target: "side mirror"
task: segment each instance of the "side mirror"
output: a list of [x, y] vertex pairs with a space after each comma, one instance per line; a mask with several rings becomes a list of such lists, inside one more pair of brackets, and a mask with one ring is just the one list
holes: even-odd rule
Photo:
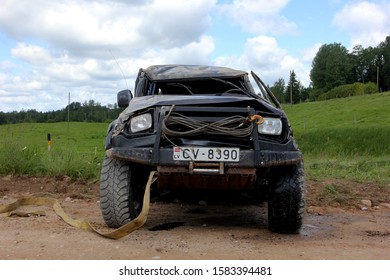
[[132, 97], [132, 92], [130, 90], [126, 89], [126, 90], [119, 91], [117, 94], [117, 101], [118, 107], [122, 108], [126, 108], [128, 105], [133, 96]]

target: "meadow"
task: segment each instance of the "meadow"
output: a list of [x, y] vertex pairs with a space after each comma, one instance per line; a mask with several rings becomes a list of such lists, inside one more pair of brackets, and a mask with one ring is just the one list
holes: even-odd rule
[[[328, 178], [344, 179], [365, 182], [374, 182], [384, 186], [390, 184], [390, 92], [382, 93], [316, 102], [311, 102], [294, 105], [282, 105], [289, 119], [300, 148], [304, 155], [307, 177], [311, 180], [322, 180]], [[104, 154], [104, 148], [105, 136], [108, 124], [104, 123], [62, 122], [64, 123], [28, 123], [0, 126], [0, 175], [9, 174], [43, 176], [68, 176], [75, 179], [95, 180], [99, 178], [101, 164]], [[51, 136], [51, 143], [49, 152], [47, 137], [48, 132]]]
[[373, 182], [390, 185], [390, 92], [381, 93], [315, 102], [283, 106], [289, 118], [296, 139], [305, 159], [306, 173], [309, 179], [320, 180], [328, 178], [345, 179], [366, 182]]
[[[108, 124], [106, 123], [61, 122], [59, 123], [27, 123], [7, 125], [0, 126], [0, 175], [10, 174], [44, 176], [68, 176], [75, 179], [82, 179], [89, 180], [98, 178], [100, 171], [100, 165], [104, 155], [104, 150], [105, 136]], [[48, 142], [48, 134], [50, 134], [51, 141], [50, 148]]]

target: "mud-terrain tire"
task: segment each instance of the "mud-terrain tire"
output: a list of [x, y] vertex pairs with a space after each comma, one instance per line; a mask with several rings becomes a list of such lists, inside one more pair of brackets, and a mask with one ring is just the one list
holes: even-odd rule
[[136, 173], [134, 169], [127, 162], [107, 157], [105, 157], [103, 161], [100, 180], [100, 205], [103, 218], [108, 227], [117, 228], [136, 218], [142, 210], [142, 206], [144, 190], [137, 182], [132, 175]]
[[268, 209], [268, 227], [272, 232], [283, 233], [298, 233], [301, 227], [306, 205], [306, 189], [304, 173], [304, 166], [303, 163], [295, 166], [282, 168], [281, 177], [276, 178], [274, 188], [271, 187], [269, 192]]

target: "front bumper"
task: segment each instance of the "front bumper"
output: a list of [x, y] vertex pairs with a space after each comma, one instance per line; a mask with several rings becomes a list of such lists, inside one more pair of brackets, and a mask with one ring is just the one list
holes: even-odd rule
[[283, 148], [280, 150], [240, 150], [240, 158], [238, 162], [204, 162], [182, 161], [174, 160], [173, 148], [112, 148], [106, 151], [107, 156], [121, 160], [146, 165], [158, 171], [158, 188], [182, 189], [184, 188], [238, 190], [243, 191], [252, 190], [256, 185], [257, 170], [262, 169], [266, 170], [271, 167], [282, 166], [295, 165], [303, 161], [302, 155], [300, 151], [295, 149], [295, 144], [293, 140], [285, 144], [271, 144], [265, 147], [272, 148]]
[[[295, 165], [304, 160], [299, 150], [293, 151], [254, 150], [240, 150], [240, 158], [239, 162], [225, 162], [224, 164], [225, 168], [261, 168], [277, 166]], [[131, 162], [143, 164], [151, 166], [174, 167], [189, 167], [191, 162], [187, 161], [178, 161], [173, 159], [173, 148], [161, 148], [156, 151], [152, 148], [112, 148], [106, 151], [107, 156], [114, 158]]]

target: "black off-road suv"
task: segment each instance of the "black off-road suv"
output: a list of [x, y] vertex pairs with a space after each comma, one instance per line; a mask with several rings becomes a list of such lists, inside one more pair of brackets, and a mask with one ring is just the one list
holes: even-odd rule
[[136, 218], [142, 209], [145, 187], [150, 171], [157, 171], [157, 189], [199, 189], [220, 191], [221, 195], [229, 191], [246, 192], [254, 196], [261, 196], [268, 204], [268, 224], [271, 231], [283, 233], [297, 233], [301, 227], [305, 206], [305, 186], [303, 158], [293, 137], [289, 122], [279, 103], [264, 83], [255, 73], [251, 72], [252, 82], [247, 72], [222, 67], [187, 65], [155, 65], [144, 69], [140, 69], [135, 84], [134, 95], [129, 89], [118, 92], [118, 106], [125, 108], [118, 118], [109, 125], [105, 146], [106, 152], [102, 167], [100, 187], [100, 200], [103, 217], [108, 227], [119, 227]]

